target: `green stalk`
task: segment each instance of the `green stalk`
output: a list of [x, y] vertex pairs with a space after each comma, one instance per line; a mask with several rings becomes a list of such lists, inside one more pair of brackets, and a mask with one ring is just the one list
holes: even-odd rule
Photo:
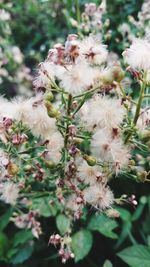
[[98, 86], [93, 88], [81, 94], [74, 96], [73, 99], [80, 98], [80, 97], [88, 95], [90, 93], [92, 93], [99, 89], [100, 89], [100, 85]]
[[143, 80], [143, 83], [141, 85], [140, 95], [138, 101], [136, 110], [133, 122], [134, 125], [136, 125], [138, 119], [140, 114], [140, 111], [142, 103], [144, 97], [145, 87], [146, 89], [146, 84]]
[[67, 121], [66, 129], [64, 143], [64, 147], [66, 148], [67, 147], [68, 137], [69, 123], [69, 118], [71, 114], [71, 110], [72, 100], [72, 95], [70, 94], [69, 93], [68, 98], [67, 113], [68, 120]]
[[76, 0], [76, 13], [78, 25], [80, 25], [80, 9], [79, 0]]
[[[140, 113], [141, 108], [144, 97], [144, 93], [146, 88], [146, 74], [145, 72], [143, 79], [143, 83], [142, 81], [141, 86], [139, 98], [137, 104], [134, 118], [132, 124], [133, 127], [137, 125], [136, 124], [138, 120]], [[125, 144], [127, 143], [130, 138], [132, 134], [133, 133], [129, 132], [126, 137], [125, 140]]]
[[85, 97], [83, 97], [83, 98], [76, 109], [75, 110], [72, 115], [73, 116], [78, 112], [85, 102]]

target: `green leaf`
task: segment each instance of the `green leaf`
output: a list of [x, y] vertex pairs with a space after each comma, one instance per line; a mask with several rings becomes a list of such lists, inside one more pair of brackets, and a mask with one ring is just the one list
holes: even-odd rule
[[5, 257], [5, 255], [8, 249], [8, 244], [9, 242], [7, 237], [4, 233], [0, 233], [0, 259], [4, 259]]
[[7, 252], [7, 259], [9, 259], [9, 260], [15, 255], [16, 255], [20, 248], [18, 247], [11, 247], [13, 248], [9, 248]]
[[33, 235], [31, 231], [27, 230], [24, 230], [17, 232], [14, 237], [13, 240], [13, 245], [14, 247], [19, 245], [22, 244], [23, 244], [29, 240], [33, 238]]
[[123, 221], [127, 221], [127, 222], [131, 220], [131, 213], [127, 210], [121, 207], [115, 207], [116, 210], [119, 211], [120, 215], [120, 217]]
[[146, 204], [140, 203], [140, 205], [138, 205], [138, 206], [133, 214], [132, 219], [132, 221], [134, 221], [138, 220], [142, 213], [144, 209], [145, 205]]
[[10, 262], [14, 265], [22, 263], [29, 258], [32, 254], [33, 250], [33, 246], [29, 245], [24, 247], [23, 247], [20, 249], [18, 251], [13, 257]]
[[68, 217], [62, 214], [61, 214], [57, 216], [56, 219], [56, 224], [58, 229], [63, 236], [70, 228], [70, 221]]
[[109, 219], [106, 215], [102, 214], [98, 214], [100, 215], [94, 215], [91, 219], [88, 225], [88, 229], [93, 231], [97, 231], [104, 235], [105, 236], [110, 238], [115, 239], [118, 237], [116, 233], [113, 232], [113, 231], [118, 225], [118, 223], [114, 220], [110, 218]]
[[13, 209], [14, 208], [10, 207], [5, 214], [3, 214], [0, 218], [0, 231], [1, 231], [6, 227], [9, 222], [10, 216], [12, 215]]
[[113, 267], [112, 263], [108, 260], [107, 259], [104, 263], [103, 267]]
[[132, 225], [130, 221], [124, 221], [121, 228], [121, 233], [120, 233], [118, 241], [116, 245], [115, 246], [116, 249], [121, 245], [130, 234], [131, 233]]
[[117, 254], [120, 258], [130, 266], [133, 267], [150, 267], [150, 251], [147, 246], [141, 245], [135, 245], [130, 247], [129, 247], [123, 250]]
[[32, 204], [32, 208], [33, 210], [37, 210], [41, 216], [48, 217], [52, 216], [53, 214], [52, 208], [51, 207], [49, 203], [50, 199], [49, 197], [39, 197], [41, 198], [37, 198], [33, 199]]
[[93, 241], [93, 238], [91, 232], [87, 230], [80, 230], [72, 236], [72, 241], [71, 246], [73, 251], [75, 255], [75, 262], [79, 262], [78, 261], [83, 259], [89, 252], [91, 249]]

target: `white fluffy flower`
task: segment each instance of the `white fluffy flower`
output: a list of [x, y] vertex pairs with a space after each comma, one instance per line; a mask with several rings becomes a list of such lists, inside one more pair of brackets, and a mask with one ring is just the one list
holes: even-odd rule
[[123, 144], [121, 139], [119, 138], [112, 138], [110, 134], [107, 129], [101, 129], [97, 131], [96, 132], [93, 136], [93, 138], [91, 142], [91, 149], [92, 153], [102, 161], [104, 161], [112, 163], [117, 173], [121, 168], [127, 166], [128, 162], [130, 156], [128, 148]]
[[65, 72], [59, 73], [59, 79], [61, 80], [60, 84], [62, 88], [63, 87], [65, 91], [71, 93], [69, 94], [75, 95], [79, 94], [86, 90], [92, 86], [96, 77], [97, 73], [94, 69], [90, 67], [84, 62], [79, 62], [73, 65], [67, 66]]
[[9, 163], [9, 159], [7, 154], [5, 153], [3, 149], [0, 149], [0, 166], [3, 166], [1, 165], [5, 166]]
[[117, 128], [122, 122], [124, 117], [125, 111], [125, 110], [122, 104], [121, 106], [121, 101], [117, 99], [115, 99], [104, 97], [96, 96], [96, 97], [92, 99], [85, 103], [81, 109], [81, 115], [82, 113], [81, 121], [83, 121], [85, 126], [88, 130], [90, 130], [98, 128], [107, 128], [111, 130], [113, 129], [111, 128]]
[[52, 83], [55, 79], [55, 74], [56, 70], [55, 72], [56, 65], [55, 64], [51, 62], [46, 61], [42, 63], [41, 63], [39, 67], [38, 74], [34, 81], [34, 83], [33, 83], [35, 88], [41, 87], [50, 88]]
[[150, 43], [146, 40], [139, 39], [135, 39], [130, 47], [123, 52], [123, 56], [126, 63], [128, 64], [133, 68], [140, 70], [144, 70], [146, 71], [150, 69]]
[[56, 129], [56, 121], [54, 118], [50, 118], [47, 113], [47, 110], [42, 100], [42, 99], [41, 95], [37, 95], [37, 96], [30, 99], [18, 101], [14, 102], [14, 108], [15, 108], [17, 112], [16, 113], [15, 119], [19, 121], [22, 121], [31, 131], [35, 136], [40, 136], [44, 139], [47, 139]]
[[11, 19], [10, 13], [9, 13], [4, 9], [0, 9], [0, 20], [3, 21], [7, 21]]
[[94, 184], [98, 181], [100, 180], [100, 182], [106, 182], [104, 178], [102, 172], [101, 174], [100, 170], [98, 166], [89, 166], [86, 161], [83, 161], [78, 167], [78, 175], [85, 183]]
[[9, 118], [14, 119], [14, 118], [16, 115], [16, 109], [15, 109], [13, 104], [4, 98], [2, 97], [0, 97], [0, 117], [5, 117]]
[[14, 59], [16, 63], [21, 64], [23, 60], [23, 55], [20, 49], [18, 48], [20, 47], [14, 46], [13, 46], [11, 50], [13, 56], [13, 60]]
[[7, 164], [8, 166], [9, 160], [8, 156], [1, 148], [0, 150], [0, 179], [2, 180], [7, 172], [6, 169]]
[[146, 126], [147, 128], [150, 124], [150, 108], [147, 108], [143, 110], [140, 115], [137, 122], [137, 125], [140, 130], [142, 130], [146, 129]]
[[62, 135], [57, 131], [52, 134], [48, 140], [49, 141], [47, 145], [48, 152], [46, 158], [55, 162], [59, 162], [61, 158], [61, 149], [63, 148], [64, 142]]
[[75, 212], [79, 210], [80, 206], [83, 207], [81, 205], [77, 204], [77, 196], [74, 194], [70, 195], [66, 200], [66, 204], [65, 205], [67, 209], [72, 210]]
[[90, 36], [81, 41], [80, 46], [80, 50], [82, 55], [84, 55], [87, 60], [91, 63], [97, 64], [99, 65], [105, 62], [106, 62], [108, 53], [106, 47], [106, 45], [101, 44], [101, 43], [96, 37]]
[[18, 185], [12, 182], [9, 181], [1, 185], [0, 190], [0, 195], [1, 193], [0, 199], [7, 203], [12, 204], [10, 205], [15, 205], [16, 202], [19, 195], [19, 190]]
[[10, 102], [4, 99], [5, 98], [0, 98], [0, 116], [2, 117], [6, 117], [17, 120], [18, 121], [22, 121], [24, 125], [25, 125], [31, 130], [32, 134], [36, 136], [41, 136], [45, 141], [45, 139], [49, 139], [52, 134], [57, 131], [56, 124], [56, 119], [48, 117], [47, 110], [44, 104], [42, 95], [40, 94], [36, 96], [29, 99], [17, 99], [12, 102]]
[[92, 185], [83, 191], [84, 195], [84, 198], [87, 203], [93, 206], [98, 209], [103, 210], [107, 209], [108, 208], [113, 204], [114, 198], [112, 191], [110, 190], [108, 186], [107, 187], [100, 185]]

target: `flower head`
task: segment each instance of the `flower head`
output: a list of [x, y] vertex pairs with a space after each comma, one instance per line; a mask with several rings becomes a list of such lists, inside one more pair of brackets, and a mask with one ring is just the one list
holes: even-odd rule
[[12, 182], [8, 181], [9, 182], [6, 182], [2, 184], [1, 183], [0, 191], [0, 195], [1, 193], [0, 199], [9, 204], [14, 205], [16, 204], [17, 199], [19, 195], [19, 190], [18, 185]]
[[135, 69], [142, 70], [146, 71], [150, 69], [150, 43], [146, 40], [139, 39], [135, 39], [130, 47], [123, 52], [123, 56], [126, 63], [130, 65], [131, 67]]
[[90, 36], [81, 41], [80, 46], [80, 50], [82, 55], [84, 55], [87, 60], [91, 63], [100, 65], [105, 62], [106, 62], [108, 53], [106, 47], [106, 45], [101, 44], [101, 43], [96, 37]]
[[98, 209], [103, 210], [107, 209], [108, 208], [113, 204], [114, 198], [112, 191], [110, 190], [108, 186], [97, 185], [93, 185], [84, 190], [84, 198], [87, 203], [93, 206]]

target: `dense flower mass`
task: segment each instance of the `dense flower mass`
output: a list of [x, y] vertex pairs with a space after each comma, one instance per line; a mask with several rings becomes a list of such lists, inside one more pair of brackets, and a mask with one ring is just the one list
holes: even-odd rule
[[145, 70], [145, 71], [150, 69], [150, 42], [146, 40], [140, 39], [135, 39], [130, 47], [130, 48], [123, 52], [123, 55], [126, 63], [127, 63], [133, 68], [140, 70]]
[[[118, 201], [112, 191], [110, 181], [121, 174], [125, 176], [142, 177], [139, 169], [136, 165], [134, 150], [140, 147], [141, 141], [138, 145], [135, 141], [136, 136], [144, 135], [149, 126], [150, 118], [149, 109], [143, 109], [142, 103], [147, 83], [146, 72], [150, 70], [149, 58], [149, 43], [145, 40], [135, 40], [129, 49], [123, 53], [126, 63], [131, 66], [127, 68], [141, 86], [140, 96], [136, 103], [131, 96], [127, 94], [123, 87], [125, 83], [125, 74], [116, 56], [111, 62], [111, 55], [98, 37], [91, 35], [81, 40], [74, 34], [70, 34], [64, 45], [59, 43], [49, 50], [46, 60], [39, 65], [34, 83], [35, 96], [28, 98], [19, 98], [9, 101], [2, 97], [0, 99], [0, 171], [0, 199], [5, 202], [15, 207], [19, 202], [19, 206], [11, 218], [19, 229], [30, 229], [34, 237], [38, 238], [42, 232], [41, 225], [37, 220], [41, 213], [45, 215], [45, 211], [39, 209], [40, 203], [36, 200], [42, 195], [41, 201], [45, 200], [50, 210], [56, 205], [57, 213], [69, 218], [70, 222], [62, 237], [57, 234], [50, 237], [49, 243], [60, 246], [59, 254], [63, 263], [75, 256], [71, 249], [71, 240], [70, 236], [73, 230], [73, 221], [82, 218], [85, 206], [90, 206], [99, 212], [103, 212], [109, 216], [118, 217], [118, 212], [111, 208], [113, 204], [126, 202], [136, 206], [137, 204], [134, 196], [129, 198], [122, 196]], [[95, 6], [86, 6], [86, 13], [95, 12]]]

